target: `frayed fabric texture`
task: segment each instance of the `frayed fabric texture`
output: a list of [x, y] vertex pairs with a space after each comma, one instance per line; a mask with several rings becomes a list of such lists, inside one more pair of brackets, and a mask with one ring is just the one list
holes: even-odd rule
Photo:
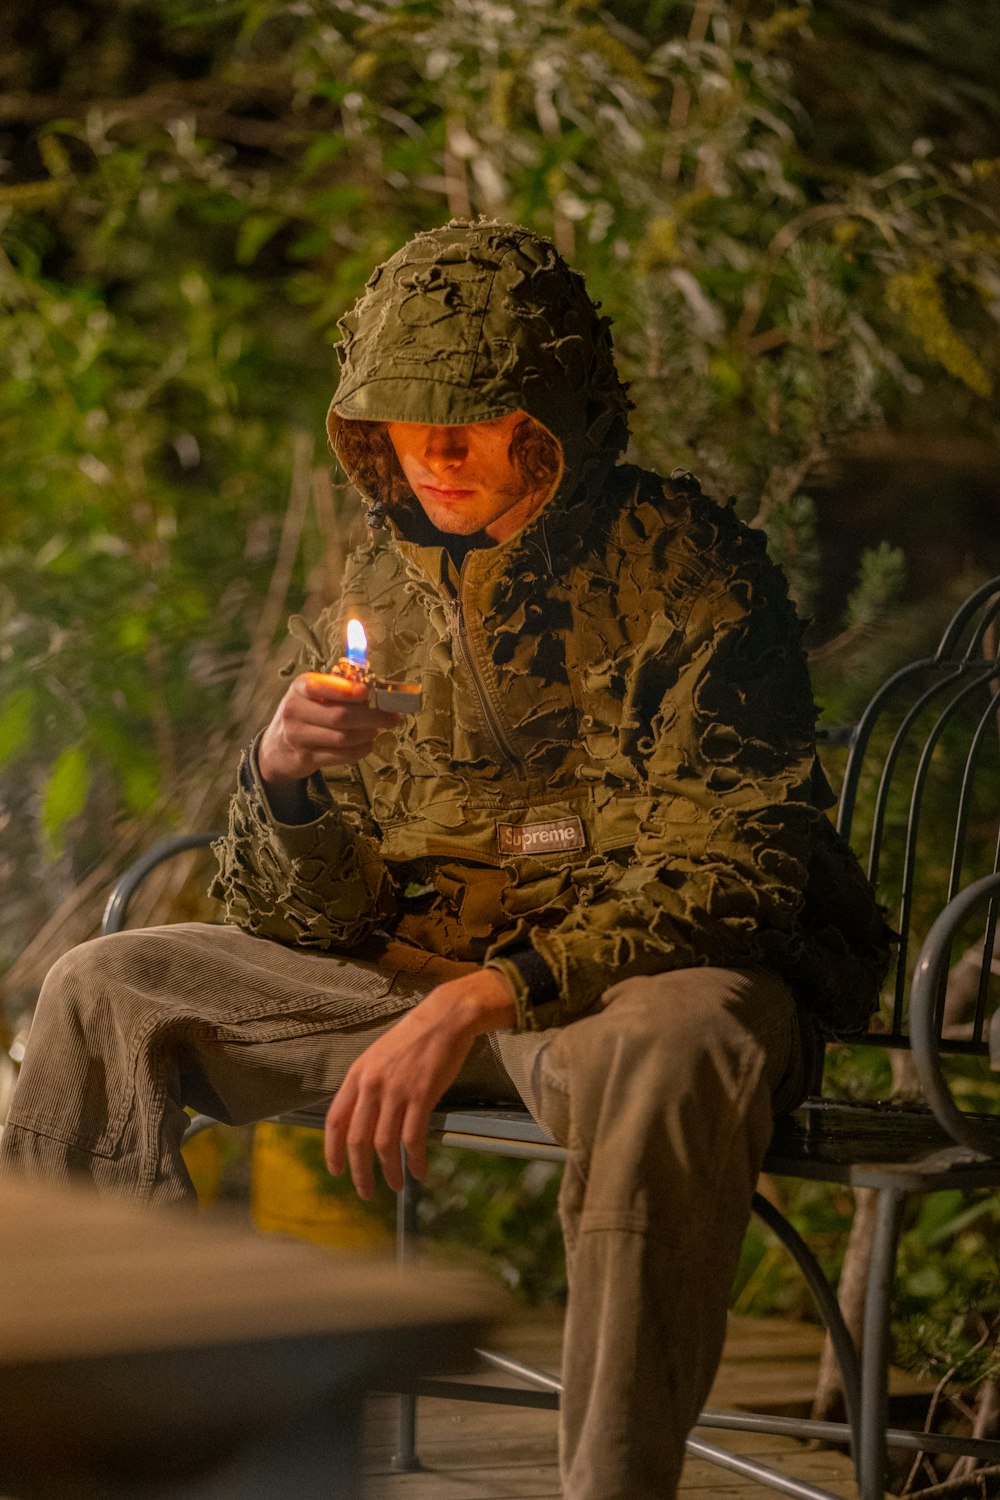
[[[322, 948], [348, 948], [379, 926], [432, 951], [482, 963], [530, 942], [555, 973], [559, 994], [535, 1013], [523, 1003], [521, 1025], [555, 1025], [590, 1008], [612, 979], [702, 964], [764, 963], [789, 979], [827, 1032], [861, 1029], [874, 1006], [887, 961], [886, 930], [857, 862], [829, 825], [825, 810], [831, 799], [813, 752], [814, 710], [795, 617], [780, 574], [765, 557], [763, 538], [711, 503], [622, 466], [581, 528], [556, 513], [546, 526], [547, 557], [523, 534], [510, 545], [471, 553], [461, 575], [466, 640], [458, 642], [440, 550], [392, 539], [363, 550], [349, 563], [342, 602], [313, 627], [330, 663], [342, 652], [344, 620], [354, 613], [366, 621], [372, 658], [381, 669], [423, 682], [423, 709], [396, 733], [382, 734], [366, 761], [316, 790], [317, 819], [305, 827], [280, 828], [265, 815], [259, 794], [241, 790], [234, 801], [218, 887], [234, 920], [255, 934]], [[575, 817], [584, 826], [583, 848], [532, 855], [499, 853], [497, 825], [550, 823]]]
[[[513, 226], [457, 223], [417, 238], [375, 274], [343, 327], [342, 376], [329, 421], [334, 442], [342, 419], [472, 422], [523, 407], [562, 443], [566, 469], [557, 491], [510, 541], [470, 551], [458, 570], [423, 515], [389, 503], [389, 527], [349, 558], [340, 602], [310, 627], [295, 621], [303, 667], [330, 667], [342, 653], [346, 618], [362, 619], [376, 672], [422, 683], [422, 710], [379, 738], [362, 764], [314, 783], [315, 821], [293, 829], [276, 825], [251, 777], [236, 793], [216, 891], [245, 930], [287, 943], [344, 951], [379, 929], [432, 952], [502, 968], [516, 988], [519, 1029], [558, 1025], [592, 1009], [614, 980], [694, 966], [763, 964], [786, 979], [826, 1033], [848, 1035], [864, 1029], [889, 963], [890, 935], [855, 859], [828, 823], [832, 798], [815, 756], [815, 713], [796, 616], [780, 571], [767, 559], [764, 537], [703, 495], [691, 474], [661, 478], [621, 461], [628, 401], [614, 367], [607, 324], [550, 244]], [[533, 948], [555, 980], [537, 1005], [509, 956]]]
[[522, 409], [546, 427], [561, 443], [572, 490], [595, 469], [605, 469], [626, 449], [629, 400], [615, 367], [608, 319], [593, 305], [581, 276], [570, 269], [549, 241], [515, 225], [457, 220], [416, 237], [372, 275], [357, 306], [341, 320], [341, 379], [327, 421], [333, 448], [343, 419], [449, 424], [474, 423]]

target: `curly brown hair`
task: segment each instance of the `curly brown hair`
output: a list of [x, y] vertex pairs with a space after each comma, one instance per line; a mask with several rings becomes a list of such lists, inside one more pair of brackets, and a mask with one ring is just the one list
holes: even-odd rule
[[[359, 491], [380, 510], [407, 507], [414, 497], [402, 471], [385, 422], [340, 418], [336, 425], [336, 450], [342, 465]], [[560, 444], [544, 426], [529, 416], [525, 416], [515, 426], [508, 449], [508, 459], [528, 490], [550, 490], [559, 478], [562, 468], [562, 452]]]

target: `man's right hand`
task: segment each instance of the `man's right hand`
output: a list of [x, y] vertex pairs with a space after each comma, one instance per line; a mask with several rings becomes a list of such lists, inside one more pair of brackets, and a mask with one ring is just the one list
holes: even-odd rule
[[258, 750], [258, 769], [268, 792], [290, 789], [323, 766], [354, 764], [369, 753], [378, 734], [399, 724], [399, 715], [369, 708], [365, 686], [337, 675], [304, 672], [293, 680], [263, 735]]

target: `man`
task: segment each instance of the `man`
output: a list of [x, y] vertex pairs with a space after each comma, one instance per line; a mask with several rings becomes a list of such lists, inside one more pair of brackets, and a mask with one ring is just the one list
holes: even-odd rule
[[[760, 536], [704, 498], [688, 474], [665, 482], [622, 461], [628, 403], [614, 366], [607, 324], [549, 242], [511, 225], [454, 223], [415, 239], [375, 273], [343, 327], [342, 374], [329, 417], [331, 442], [368, 505], [373, 537], [350, 558], [340, 604], [311, 628], [295, 620], [304, 666], [242, 765], [216, 887], [235, 926], [187, 924], [99, 940], [66, 956], [47, 980], [2, 1149], [8, 1166], [57, 1177], [82, 1171], [100, 1186], [169, 1201], [191, 1192], [179, 1151], [185, 1103], [235, 1122], [329, 1099], [327, 1161], [370, 1195], [376, 1156], [390, 1184], [401, 1187], [400, 1145], [418, 1177], [425, 1168], [427, 1115], [446, 1090], [485, 1100], [519, 1096], [570, 1150], [560, 1198], [569, 1274], [560, 1452], [567, 1500], [663, 1500], [675, 1491], [686, 1436], [708, 1391], [721, 1348], [727, 1296], [775, 1111], [795, 1104], [808, 1084], [814, 1029], [857, 1030], [874, 1006], [886, 959], [885, 929], [863, 877], [823, 815], [831, 797], [814, 756], [813, 707], [794, 613]], [[365, 625], [376, 670], [423, 684], [420, 712], [397, 718], [367, 706], [365, 691], [334, 671], [351, 615]]]

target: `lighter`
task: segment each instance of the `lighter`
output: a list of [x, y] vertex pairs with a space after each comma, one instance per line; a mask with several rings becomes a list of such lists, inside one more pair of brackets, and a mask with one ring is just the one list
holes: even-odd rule
[[368, 688], [368, 705], [383, 711], [399, 713], [417, 713], [421, 707], [422, 689], [419, 683], [390, 681], [373, 673], [368, 663], [366, 634], [360, 620], [350, 619], [347, 623], [347, 653], [338, 660], [335, 670], [336, 674], [350, 681], [363, 683]]

